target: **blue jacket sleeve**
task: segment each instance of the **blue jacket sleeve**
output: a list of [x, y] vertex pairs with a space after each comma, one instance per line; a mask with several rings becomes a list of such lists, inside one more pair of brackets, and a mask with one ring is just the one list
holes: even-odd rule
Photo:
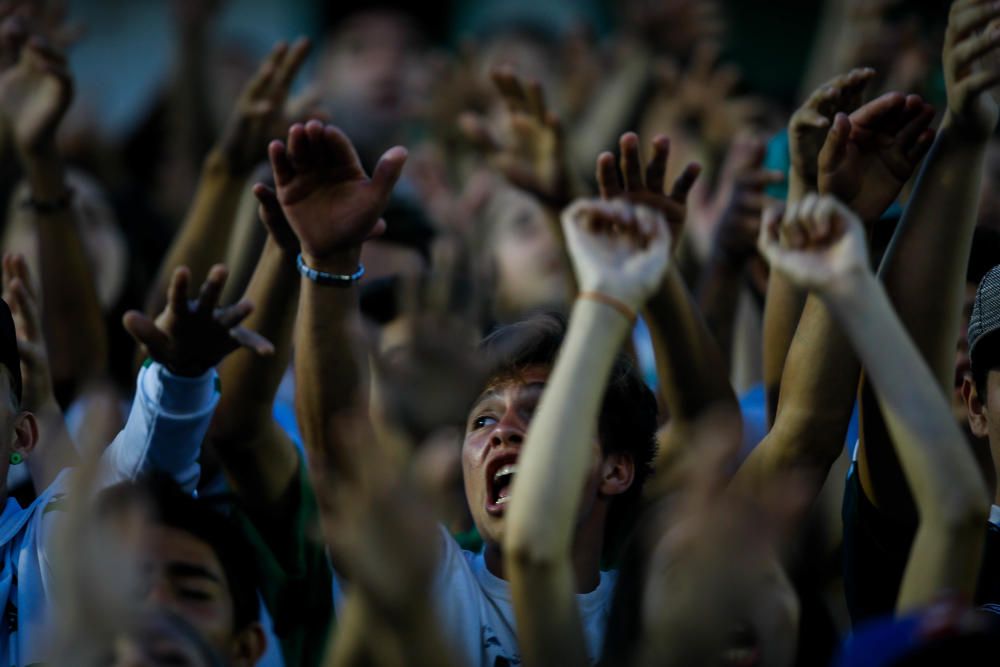
[[128, 419], [123, 429], [103, 454], [97, 488], [103, 488], [151, 471], [168, 474], [188, 492], [193, 494], [201, 472], [198, 462], [202, 443], [219, 399], [218, 377], [213, 369], [195, 378], [174, 375], [157, 362], [145, 364], [138, 376], [136, 393]]

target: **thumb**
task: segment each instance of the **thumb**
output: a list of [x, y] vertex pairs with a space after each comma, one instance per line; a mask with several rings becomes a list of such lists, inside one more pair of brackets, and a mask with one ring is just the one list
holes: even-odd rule
[[277, 222], [283, 218], [283, 212], [274, 190], [263, 183], [256, 183], [252, 189], [252, 193], [259, 202], [258, 213], [261, 220], [270, 232], [272, 228]]
[[372, 183], [379, 193], [383, 200], [387, 199], [400, 176], [408, 155], [407, 148], [400, 146], [395, 146], [384, 153], [377, 164], [373, 172]]

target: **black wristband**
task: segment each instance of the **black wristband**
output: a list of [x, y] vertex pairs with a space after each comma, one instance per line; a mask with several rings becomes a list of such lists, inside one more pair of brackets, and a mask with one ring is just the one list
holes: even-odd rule
[[70, 207], [75, 191], [71, 188], [67, 188], [66, 192], [60, 197], [54, 200], [39, 200], [30, 195], [21, 202], [21, 207], [32, 211], [37, 214], [44, 215], [65, 211]]

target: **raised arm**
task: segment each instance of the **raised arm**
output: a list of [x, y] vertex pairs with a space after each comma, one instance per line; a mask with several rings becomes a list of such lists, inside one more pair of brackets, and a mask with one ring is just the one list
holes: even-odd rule
[[196, 299], [189, 301], [190, 272], [184, 266], [175, 271], [168, 295], [168, 305], [154, 321], [138, 311], [128, 311], [123, 318], [124, 327], [139, 343], [149, 362], [140, 370], [131, 412], [124, 428], [103, 454], [100, 482], [106, 486], [149, 470], [155, 470], [169, 475], [188, 492], [194, 492], [200, 474], [199, 455], [219, 394], [214, 367], [227, 355], [242, 346], [250, 347], [259, 354], [273, 354], [273, 346], [262, 336], [239, 326], [252, 310], [252, 304], [244, 301], [228, 307], [216, 307], [227, 277], [226, 267], [218, 265], [212, 268]]
[[63, 413], [55, 399], [45, 342], [42, 334], [41, 315], [35, 286], [23, 256], [7, 254], [3, 258], [3, 299], [9, 304], [17, 332], [23, 388], [22, 408], [36, 415], [38, 426], [38, 441], [27, 460], [30, 477], [37, 493], [42, 493], [55, 479], [62, 470], [78, 463], [76, 448], [66, 426]]
[[743, 292], [747, 267], [756, 255], [755, 240], [767, 199], [764, 188], [783, 181], [783, 173], [764, 168], [765, 146], [758, 138], [740, 136], [731, 144], [726, 161], [733, 181], [725, 205], [715, 223], [711, 246], [697, 289], [699, 307], [724, 359], [724, 371], [729, 374], [736, 330], [736, 320], [740, 297]]
[[504, 538], [505, 569], [511, 584], [521, 652], [526, 664], [588, 664], [575, 595], [577, 584], [570, 552], [581, 498], [601, 447], [597, 441], [597, 420], [603, 394], [614, 360], [630, 329], [633, 315], [661, 282], [670, 254], [670, 235], [663, 217], [645, 206], [634, 209], [622, 201], [608, 203], [580, 201], [569, 208], [563, 216], [564, 229], [581, 292], [572, 312], [566, 338], [533, 420], [519, 460]]
[[912, 490], [921, 522], [911, 549], [897, 603], [897, 611], [904, 612], [930, 603], [946, 592], [957, 592], [971, 602], [977, 580], [989, 502], [986, 489], [973, 457], [935, 379], [896, 315], [885, 293], [870, 271], [862, 223], [851, 211], [834, 199], [809, 197], [791, 215], [797, 234], [782, 248], [776, 224], [761, 232], [761, 248], [773, 266], [801, 287], [815, 290], [850, 338], [873, 386], [903, 472]]
[[64, 164], [56, 146], [56, 133], [73, 97], [73, 82], [64, 56], [49, 46], [40, 37], [32, 37], [21, 50], [17, 64], [0, 74], [0, 111], [13, 130], [14, 141], [30, 193], [28, 200], [19, 203], [19, 210], [30, 219], [37, 233], [40, 268], [42, 319], [50, 356], [53, 378], [57, 385], [72, 386], [101, 373], [107, 364], [107, 336], [94, 282], [77, 226], [77, 214], [72, 204], [72, 191], [67, 184]]
[[[954, 357], [964, 299], [965, 274], [976, 219], [987, 144], [997, 125], [998, 107], [991, 90], [1000, 80], [1000, 72], [995, 59], [1000, 45], [989, 26], [1000, 17], [1000, 8], [982, 0], [956, 0], [951, 7], [943, 54], [948, 110], [878, 274], [902, 322], [940, 387], [950, 387], [954, 374]], [[866, 385], [862, 385], [862, 438], [858, 456], [860, 480], [867, 497], [882, 510], [901, 518], [913, 514], [909, 493]]]
[[296, 386], [296, 411], [311, 465], [317, 468], [350, 466], [336, 440], [334, 421], [338, 412], [368, 403], [364, 375], [368, 365], [355, 354], [354, 334], [360, 320], [356, 282], [362, 242], [383, 232], [386, 224], [380, 217], [408, 154], [403, 147], [395, 147], [384, 153], [369, 180], [351, 143], [339, 129], [313, 120], [305, 125], [295, 124], [289, 129], [287, 143], [275, 141], [268, 146], [279, 203], [301, 246], [301, 262], [310, 270], [300, 279], [301, 289], [294, 335]]
[[224, 260], [241, 194], [254, 167], [265, 158], [265, 148], [281, 116], [290, 85], [309, 50], [309, 41], [302, 37], [290, 47], [281, 41], [275, 46], [242, 91], [219, 140], [204, 160], [196, 193], [183, 223], [166, 254], [149, 297], [146, 310], [150, 314], [159, 312], [164, 304], [163, 296], [172, 275], [179, 266], [187, 266], [195, 280], [202, 280], [212, 265]]
[[509, 67], [501, 67], [491, 71], [491, 78], [507, 109], [506, 123], [501, 134], [492, 129], [484, 117], [468, 111], [458, 118], [460, 128], [467, 138], [484, 150], [492, 162], [512, 184], [530, 193], [557, 215], [569, 203], [580, 186], [574, 183], [569, 167], [562, 122], [559, 116], [547, 106], [543, 88], [539, 82], [518, 77]]
[[[791, 117], [788, 128], [790, 163], [787, 204], [792, 205], [801, 200], [807, 192], [816, 191], [818, 184], [818, 158], [837, 112], [851, 112], [860, 105], [863, 92], [874, 75], [874, 71], [866, 68], [853, 70], [828, 81], [811, 93], [806, 101]], [[763, 328], [764, 341], [763, 356], [763, 371], [768, 403], [769, 422], [773, 423], [777, 408], [780, 382], [788, 353], [807, 296], [787, 281], [779, 272], [769, 277], [765, 304]]]
[[[723, 357], [675, 266], [671, 262], [658, 289], [649, 300], [642, 312], [651, 333], [657, 368], [658, 385], [669, 415], [669, 425], [661, 435], [657, 461], [661, 461], [686, 442], [686, 430], [708, 407], [727, 405], [735, 412], [738, 408]], [[687, 196], [701, 170], [696, 163], [688, 164], [674, 182], [668, 195], [664, 189], [670, 146], [667, 137], [657, 136], [653, 141], [651, 158], [643, 171], [638, 135], [626, 133], [619, 139], [620, 157], [617, 164], [611, 152], [602, 153], [597, 159], [596, 174], [601, 198], [608, 200], [622, 196], [637, 204], [642, 204], [660, 212], [670, 228], [672, 238], [680, 238], [685, 221]]]
[[284, 495], [298, 470], [299, 458], [293, 443], [273, 419], [272, 412], [279, 385], [291, 359], [292, 332], [298, 303], [299, 276], [294, 265], [299, 248], [297, 239], [290, 229], [273, 191], [263, 184], [256, 184], [253, 191], [260, 201], [259, 213], [269, 233], [244, 297], [256, 307], [244, 323], [271, 341], [276, 352], [272, 355], [260, 356], [249, 350], [239, 350], [228, 356], [218, 369], [224, 389], [208, 437], [236, 494], [250, 507], [257, 509], [273, 508]]

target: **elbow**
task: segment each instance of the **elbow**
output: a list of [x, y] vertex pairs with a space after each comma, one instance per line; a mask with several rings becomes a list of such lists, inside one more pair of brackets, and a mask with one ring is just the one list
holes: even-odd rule
[[941, 500], [931, 509], [927, 513], [927, 519], [932, 519], [950, 532], [976, 531], [981, 532], [988, 521], [990, 506], [985, 489], [981, 483], [969, 486], [969, 488], [955, 487], [948, 489]]

